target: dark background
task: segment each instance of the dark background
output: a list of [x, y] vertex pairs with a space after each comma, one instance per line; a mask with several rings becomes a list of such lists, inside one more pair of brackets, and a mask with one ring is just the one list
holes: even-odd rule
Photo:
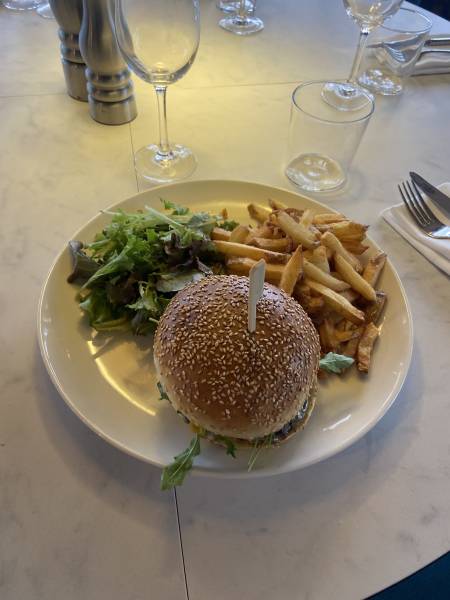
[[450, 19], [450, 0], [409, 0], [414, 4], [418, 6], [422, 7], [438, 15], [447, 19]]

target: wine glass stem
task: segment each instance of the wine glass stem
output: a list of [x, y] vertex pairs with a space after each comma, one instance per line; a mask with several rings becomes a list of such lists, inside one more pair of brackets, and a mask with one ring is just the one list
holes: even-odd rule
[[167, 120], [166, 97], [167, 86], [161, 86], [157, 85], [155, 88], [157, 99], [158, 106], [159, 128], [159, 150], [160, 154], [165, 155], [170, 155], [170, 147], [168, 137]]
[[367, 29], [361, 29], [359, 39], [357, 50], [355, 55], [348, 82], [353, 84], [357, 83], [357, 76], [361, 62], [364, 50], [367, 40], [369, 32]]
[[244, 21], [246, 18], [246, 0], [240, 0], [239, 7], [238, 16], [240, 20]]

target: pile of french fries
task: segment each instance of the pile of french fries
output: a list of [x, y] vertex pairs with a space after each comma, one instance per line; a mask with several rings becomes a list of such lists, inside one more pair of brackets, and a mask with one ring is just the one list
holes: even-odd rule
[[252, 204], [248, 205], [249, 216], [257, 223], [253, 226], [239, 225], [231, 232], [218, 228], [213, 229], [212, 238], [217, 250], [226, 257], [227, 272], [231, 274], [246, 275], [258, 260], [264, 259], [266, 263], [266, 281], [276, 285], [295, 298], [310, 316], [318, 331], [323, 354], [334, 352], [346, 355], [355, 359], [358, 370], [365, 373], [369, 371], [373, 347], [381, 329], [377, 325], [387, 299], [385, 292], [376, 289], [376, 285], [386, 261], [386, 255], [381, 252], [369, 259], [363, 257], [368, 247], [365, 243], [367, 226], [348, 220], [343, 214], [327, 213], [314, 214], [310, 209], [303, 210], [291, 208], [276, 200], [269, 200], [267, 207]]

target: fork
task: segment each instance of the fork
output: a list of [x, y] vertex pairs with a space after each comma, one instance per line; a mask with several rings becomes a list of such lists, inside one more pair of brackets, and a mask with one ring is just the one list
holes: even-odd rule
[[434, 214], [423, 200], [422, 196], [414, 182], [405, 181], [398, 186], [402, 199], [408, 211], [413, 219], [422, 230], [430, 237], [437, 239], [450, 239], [450, 227], [441, 222]]

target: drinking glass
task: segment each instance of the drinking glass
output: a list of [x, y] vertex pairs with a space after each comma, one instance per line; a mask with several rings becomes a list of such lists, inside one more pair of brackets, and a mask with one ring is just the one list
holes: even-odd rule
[[389, 22], [370, 35], [362, 60], [358, 80], [359, 84], [375, 93], [383, 95], [395, 95], [402, 92], [407, 79], [411, 74], [420, 55], [433, 23], [427, 16], [416, 10], [407, 8], [401, 8]]
[[357, 75], [369, 33], [381, 25], [390, 17], [398, 11], [403, 0], [343, 0], [347, 14], [360, 26], [360, 33], [358, 45], [348, 80], [344, 82], [329, 82], [324, 86], [322, 97], [328, 103], [341, 110], [357, 110], [366, 103], [367, 93], [362, 91], [357, 81]]
[[239, 0], [236, 12], [235, 13], [225, 17], [219, 21], [219, 25], [226, 30], [239, 35], [248, 35], [256, 33], [260, 31], [264, 28], [264, 24], [262, 20], [254, 15], [256, 0]]
[[343, 111], [322, 101], [321, 95], [325, 81], [314, 81], [301, 84], [294, 90], [292, 98], [288, 148], [288, 164], [285, 171], [288, 178], [303, 190], [315, 192], [327, 191], [337, 189], [345, 183], [348, 171], [374, 109], [374, 100], [368, 92], [362, 88], [361, 93], [365, 95], [365, 103], [360, 109], [351, 111]]
[[50, 6], [48, 2], [43, 2], [37, 7], [36, 12], [37, 14], [43, 18], [50, 19], [54, 19], [54, 16]]
[[42, 0], [1, 0], [1, 3], [7, 8], [13, 10], [32, 10], [37, 8]]
[[195, 58], [198, 49], [200, 32], [199, 0], [116, 0], [115, 26], [118, 45], [126, 63], [133, 72], [143, 80], [153, 85], [156, 93], [159, 119], [159, 143], [148, 145], [135, 153], [135, 164], [137, 172], [145, 178], [153, 182], [169, 182], [188, 177], [196, 169], [196, 160], [192, 151], [185, 146], [169, 143], [167, 124], [166, 93], [168, 85], [176, 82], [189, 70]]

